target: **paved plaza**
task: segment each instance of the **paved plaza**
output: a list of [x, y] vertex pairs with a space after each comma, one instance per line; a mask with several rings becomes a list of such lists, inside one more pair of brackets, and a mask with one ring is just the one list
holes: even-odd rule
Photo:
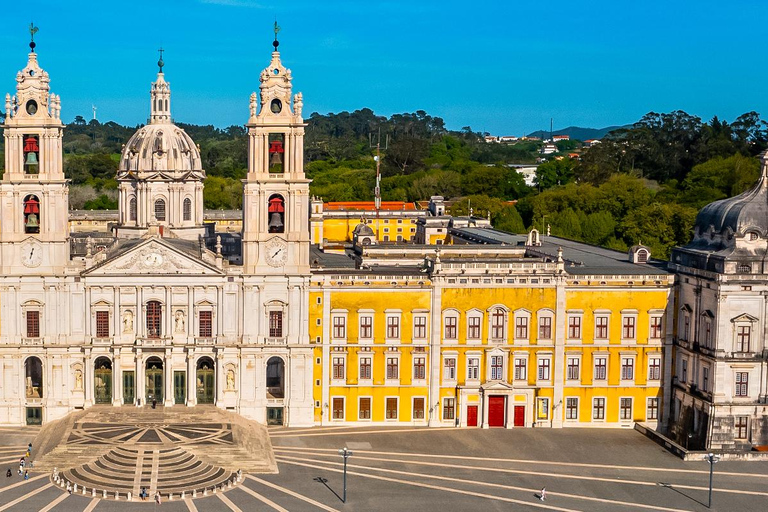
[[[683, 462], [633, 430], [439, 429], [368, 426], [364, 427], [322, 427], [302, 429], [271, 428], [269, 432], [279, 470], [279, 474], [248, 474], [239, 485], [214, 495], [183, 500], [163, 501], [161, 508], [177, 511], [236, 511], [269, 510], [281, 511], [352, 510], [358, 511], [397, 510], [559, 510], [602, 511], [633, 510], [660, 511], [705, 511], [707, 502], [708, 466], [706, 462]], [[0, 434], [0, 461], [13, 471], [13, 477], [0, 480], [0, 511], [114, 511], [146, 510], [155, 504], [118, 502], [63, 492], [52, 484], [49, 473], [32, 473], [28, 482], [16, 476], [18, 457], [37, 432], [33, 429], [1, 429]], [[716, 467], [712, 510], [765, 510], [768, 503], [768, 462], [719, 462]], [[354, 452], [348, 463], [348, 500], [342, 504], [342, 461], [337, 449], [346, 446]], [[547, 499], [542, 502], [536, 497], [542, 487], [546, 487]]]

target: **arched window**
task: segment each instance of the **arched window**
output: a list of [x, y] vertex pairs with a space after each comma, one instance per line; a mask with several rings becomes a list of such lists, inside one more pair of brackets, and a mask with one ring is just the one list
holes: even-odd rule
[[136, 221], [137, 219], [137, 204], [136, 199], [135, 197], [131, 197], [129, 201], [129, 221]]
[[285, 206], [283, 197], [278, 194], [270, 196], [268, 203], [268, 212], [269, 216], [268, 233], [283, 233], [285, 230], [284, 222], [285, 216]]
[[273, 398], [284, 398], [284, 363], [282, 359], [278, 357], [271, 357], [267, 363], [267, 374], [266, 381], [268, 397]]
[[159, 338], [161, 334], [162, 316], [162, 311], [161, 304], [157, 301], [148, 301], [146, 309], [146, 322], [147, 336], [151, 338]]
[[24, 200], [24, 227], [25, 233], [40, 233], [40, 202], [36, 195], [27, 195]]
[[154, 207], [155, 219], [158, 221], [166, 221], [166, 205], [164, 199], [157, 199], [155, 202]]
[[191, 221], [192, 219], [192, 203], [190, 199], [186, 198], [183, 202], [183, 220], [186, 221]]
[[32, 356], [25, 361], [25, 394], [26, 398], [43, 398], [43, 373], [41, 360], [37, 357]]

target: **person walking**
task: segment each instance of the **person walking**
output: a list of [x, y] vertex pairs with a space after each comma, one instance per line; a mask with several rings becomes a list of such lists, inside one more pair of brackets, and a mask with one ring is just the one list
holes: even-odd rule
[[161, 496], [159, 492], [156, 492], [155, 499], [156, 504], [161, 504]]
[[24, 475], [24, 480], [28, 480], [29, 478], [28, 470], [25, 470]]
[[540, 500], [543, 501], [546, 499], [546, 489], [547, 488], [543, 487], [540, 492]]
[[8, 478], [12, 477], [12, 472], [10, 468], [8, 468], [6, 473], [6, 477]]

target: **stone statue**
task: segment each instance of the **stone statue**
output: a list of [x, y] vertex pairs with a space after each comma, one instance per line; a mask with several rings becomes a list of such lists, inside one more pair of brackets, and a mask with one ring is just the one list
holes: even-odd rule
[[250, 103], [249, 107], [250, 109], [250, 117], [256, 117], [257, 105], [257, 96], [255, 92], [253, 92], [250, 97]]
[[134, 325], [133, 322], [133, 315], [132, 311], [128, 310], [123, 313], [123, 333], [132, 333]]
[[184, 333], [186, 329], [185, 328], [185, 319], [184, 312], [178, 309], [175, 314], [175, 333]]
[[303, 102], [303, 96], [301, 92], [298, 92], [294, 97], [294, 111], [296, 116], [300, 117], [302, 116]]
[[82, 390], [83, 386], [83, 377], [82, 370], [78, 368], [76, 368], [74, 373], [75, 379], [75, 390]]
[[227, 370], [226, 379], [226, 390], [230, 391], [234, 390], [235, 382], [235, 377], [234, 370], [230, 369]]

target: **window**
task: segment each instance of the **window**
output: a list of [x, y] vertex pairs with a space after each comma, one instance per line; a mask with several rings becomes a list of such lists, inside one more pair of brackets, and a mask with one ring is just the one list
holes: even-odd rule
[[371, 419], [371, 397], [361, 397], [359, 400], [359, 412], [358, 417], [362, 420], [367, 420]]
[[332, 362], [332, 378], [337, 380], [341, 380], [345, 378], [345, 357], [333, 357]]
[[570, 398], [566, 398], [566, 420], [578, 420], [578, 398], [572, 397], [568, 397]]
[[597, 316], [595, 319], [595, 339], [608, 339], [608, 316]]
[[634, 380], [634, 358], [622, 358], [621, 375], [621, 380]]
[[346, 338], [346, 318], [342, 316], [333, 316], [333, 338], [342, 340]]
[[658, 419], [659, 399], [657, 398], [647, 398], [647, 420], [654, 420]]
[[269, 311], [269, 336], [275, 338], [279, 338], [283, 337], [283, 315], [282, 311]]
[[548, 358], [542, 358], [544, 359], [539, 359], [538, 364], [538, 380], [543, 380], [547, 381], [550, 380], [550, 369], [551, 360]]
[[27, 337], [32, 338], [36, 338], [40, 337], [40, 320], [39, 311], [35, 310], [28, 310], [26, 313], [26, 325]]
[[372, 361], [371, 357], [366, 356], [364, 357], [360, 357], [359, 362], [359, 380], [370, 380], [372, 377]]
[[359, 337], [362, 339], [372, 339], [372, 332], [373, 316], [360, 316], [360, 333]]
[[420, 397], [413, 399], [413, 419], [416, 420], [418, 419], [423, 420], [425, 417], [425, 399]]
[[453, 340], [457, 339], [457, 318], [453, 316], [446, 316], [444, 319], [444, 338]]
[[595, 357], [594, 362], [594, 380], [607, 380], [607, 357]]
[[605, 420], [605, 398], [593, 398], [593, 420]]
[[481, 317], [477, 316], [469, 316], [468, 319], [468, 327], [467, 338], [474, 340], [479, 340], [481, 336]]
[[395, 357], [387, 357], [386, 378], [388, 380], [395, 380], [399, 378], [399, 359]]
[[735, 395], [738, 397], [748, 397], [748, 372], [736, 372], [735, 377]]
[[161, 305], [158, 301], [148, 301], [146, 308], [146, 322], [147, 336], [151, 338], [159, 338], [161, 334], [161, 322], [162, 318]]
[[566, 380], [579, 380], [580, 376], [580, 359], [576, 357], [571, 357], [567, 359], [567, 371]]
[[427, 318], [424, 316], [414, 316], [414, 339], [427, 339]]
[[683, 316], [683, 328], [682, 339], [685, 341], [689, 340], [690, 336], [690, 317], [689, 313], [685, 312]]
[[539, 318], [539, 339], [547, 340], [552, 339], [552, 317], [548, 316], [543, 316]]
[[332, 419], [336, 419], [343, 420], [344, 418], [344, 398], [338, 397], [332, 399]]
[[514, 380], [526, 380], [527, 376], [526, 365], [527, 367], [527, 360], [524, 358], [515, 358], [514, 369]]
[[648, 363], [648, 369], [649, 367], [648, 376], [648, 380], [660, 380], [661, 363], [661, 359], [657, 357], [650, 357]]
[[636, 322], [636, 318], [632, 316], [626, 316], [623, 318], [622, 333], [622, 339], [635, 339], [635, 335], [636, 331], [635, 328]]
[[750, 350], [751, 330], [751, 326], [747, 325], [741, 325], [737, 327], [737, 335], [736, 352], [749, 352]]
[[96, 311], [96, 338], [108, 338], [110, 333], [109, 322], [109, 311]]
[[703, 341], [704, 347], [711, 347], [712, 322], [711, 318], [706, 315], [703, 319], [703, 331], [704, 329], [703, 337]]
[[522, 316], [518, 316], [515, 320], [515, 339], [522, 339], [520, 340], [528, 339], [528, 317]]
[[581, 339], [581, 316], [568, 316], [568, 339]]
[[395, 397], [387, 397], [386, 400], [386, 419], [398, 419], [398, 399]]
[[735, 419], [735, 439], [747, 439], [748, 433], [748, 416], [737, 416]]
[[632, 398], [620, 398], [620, 420], [632, 420]]
[[27, 195], [24, 200], [24, 208], [23, 212], [24, 216], [24, 233], [40, 233], [40, 202], [36, 195]]
[[137, 219], [137, 204], [136, 199], [135, 197], [131, 197], [129, 201], [129, 221], [136, 221]]
[[495, 308], [492, 313], [491, 318], [491, 335], [493, 340], [500, 341], [505, 339], [505, 318], [506, 314], [504, 310], [500, 308]]
[[708, 389], [709, 383], [709, 367], [703, 367], [702, 370], [702, 389], [705, 393]]
[[456, 379], [456, 358], [452, 357], [444, 357], [444, 363], [443, 380], [448, 380], [452, 381]]
[[399, 339], [400, 335], [400, 318], [396, 316], [387, 316], [387, 339]]
[[425, 366], [426, 358], [419, 356], [418, 357], [414, 357], [413, 362], [413, 380], [425, 380], [426, 370], [425, 372], [426, 364]]
[[443, 398], [443, 420], [455, 420], [455, 398]]
[[157, 199], [154, 204], [154, 209], [155, 219], [158, 221], [166, 221], [166, 205], [164, 199]]
[[549, 417], [549, 398], [541, 397], [536, 398], [536, 404], [537, 408], [536, 411], [536, 415], [537, 419], [542, 420], [547, 420]]
[[190, 199], [189, 198], [185, 198], [183, 202], [183, 220], [186, 221], [191, 221], [192, 219], [192, 204]]
[[208, 310], [199, 312], [199, 336], [205, 338], [212, 337], [212, 311]]
[[660, 339], [662, 336], [662, 316], [652, 316], [651, 318], [650, 333], [650, 337], [653, 339]]
[[688, 379], [687, 378], [687, 369], [688, 367], [687, 360], [683, 359], [681, 363], [681, 370], [682, 368], [681, 375], [681, 380], [683, 384], [687, 383]]
[[467, 375], [466, 380], [479, 380], [479, 373], [480, 359], [476, 357], [469, 357], [467, 360]]
[[491, 380], [503, 380], [503, 356], [491, 356]]

